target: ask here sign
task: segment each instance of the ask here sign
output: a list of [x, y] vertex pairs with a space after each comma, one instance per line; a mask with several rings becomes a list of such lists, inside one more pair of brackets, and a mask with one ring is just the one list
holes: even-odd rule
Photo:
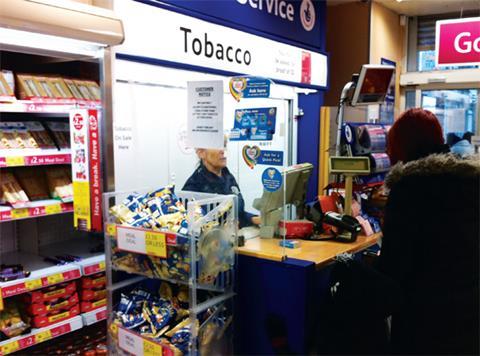
[[480, 64], [480, 17], [475, 18], [471, 18], [436, 21], [436, 61], [438, 66], [467, 65], [476, 65]]

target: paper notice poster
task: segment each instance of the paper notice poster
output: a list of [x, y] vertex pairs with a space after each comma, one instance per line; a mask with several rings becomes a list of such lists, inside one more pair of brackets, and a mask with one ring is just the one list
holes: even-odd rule
[[223, 81], [196, 81], [194, 82], [188, 82], [188, 123], [187, 127], [188, 141], [192, 148], [204, 148], [219, 149], [224, 148], [223, 117]]

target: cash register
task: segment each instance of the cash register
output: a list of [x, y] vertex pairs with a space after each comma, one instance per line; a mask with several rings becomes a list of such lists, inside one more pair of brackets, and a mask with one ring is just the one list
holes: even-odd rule
[[271, 238], [279, 234], [279, 222], [284, 219], [284, 223], [288, 220], [303, 219], [305, 215], [305, 204], [308, 181], [313, 170], [313, 165], [310, 163], [303, 163], [284, 168], [282, 175], [282, 183], [279, 189], [273, 192], [267, 191], [265, 188], [261, 198], [254, 199], [253, 207], [260, 211], [261, 223], [259, 234], [260, 238]]

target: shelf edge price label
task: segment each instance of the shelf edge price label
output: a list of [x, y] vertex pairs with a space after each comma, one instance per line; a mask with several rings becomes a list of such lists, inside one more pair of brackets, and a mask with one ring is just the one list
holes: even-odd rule
[[114, 224], [107, 224], [106, 229], [107, 235], [111, 236], [115, 236], [116, 234], [116, 225]]
[[1, 347], [1, 351], [2, 355], [4, 355], [12, 353], [20, 349], [20, 346], [18, 341], [14, 341], [6, 344]]
[[64, 281], [64, 277], [62, 273], [56, 273], [58, 274], [54, 274], [47, 277], [48, 284], [55, 284], [60, 283]]
[[42, 288], [42, 280], [40, 279], [36, 279], [34, 280], [30, 280], [25, 282], [25, 288], [28, 290], [33, 290], [37, 289]]
[[123, 328], [118, 328], [118, 339], [119, 347], [124, 350], [134, 355], [140, 355], [144, 354], [143, 345], [143, 339], [139, 336], [132, 333], [128, 331]]
[[51, 205], [46, 205], [45, 208], [45, 214], [48, 215], [53, 214], [57, 214], [62, 212], [62, 209], [60, 204], [55, 204]]
[[105, 261], [100, 261], [102, 262], [99, 262], [98, 266], [99, 270], [105, 270]]
[[149, 231], [145, 233], [145, 247], [147, 255], [165, 258], [167, 257], [166, 241], [166, 237], [164, 233], [154, 232]]
[[35, 335], [35, 343], [40, 343], [48, 340], [52, 338], [52, 335], [51, 330], [46, 330], [41, 332], [40, 332]]
[[25, 164], [24, 157], [22, 156], [12, 156], [10, 157], [6, 157], [6, 165], [7, 167], [18, 166], [24, 166]]
[[0, 287], [0, 310], [1, 312], [4, 308], [4, 305], [2, 291]]
[[162, 355], [162, 349], [161, 345], [159, 345], [153, 342], [147, 340], [143, 340], [143, 355], [148, 356], [153, 356]]
[[11, 212], [12, 219], [19, 219], [26, 218], [30, 216], [28, 208], [23, 208], [19, 209], [13, 209]]

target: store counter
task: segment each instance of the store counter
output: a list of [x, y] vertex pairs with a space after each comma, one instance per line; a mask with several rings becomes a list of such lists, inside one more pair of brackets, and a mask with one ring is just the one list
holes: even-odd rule
[[312, 241], [300, 240], [301, 246], [295, 249], [285, 248], [279, 246], [279, 239], [262, 239], [258, 237], [247, 240], [244, 246], [237, 249], [238, 254], [249, 256], [271, 260], [280, 262], [287, 258], [293, 258], [313, 262], [317, 268], [329, 263], [338, 255], [342, 253], [355, 253], [376, 244], [382, 234], [375, 234], [368, 237], [364, 236], [358, 237], [356, 241], [352, 243], [344, 243], [329, 241]]
[[279, 239], [267, 239], [253, 238], [246, 241], [244, 246], [238, 248], [238, 279], [236, 285], [237, 292], [235, 318], [235, 354], [274, 354], [283, 353], [308, 354], [313, 350], [317, 331], [322, 320], [329, 283], [329, 278], [335, 256], [344, 253], [357, 253], [377, 243], [381, 235], [376, 234], [369, 237], [361, 236], [353, 243], [343, 243], [331, 241], [301, 241], [301, 247], [294, 249], [279, 247]]

